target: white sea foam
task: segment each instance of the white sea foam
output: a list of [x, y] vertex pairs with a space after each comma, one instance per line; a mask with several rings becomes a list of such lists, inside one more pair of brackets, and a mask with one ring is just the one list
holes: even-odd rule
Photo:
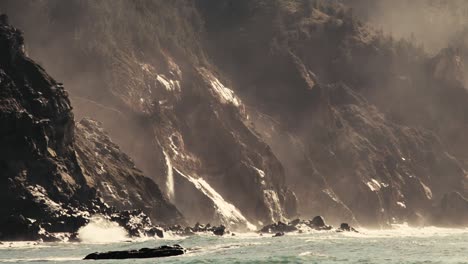
[[54, 263], [59, 262], [78, 261], [83, 259], [79, 257], [52, 257], [50, 258], [20, 258], [4, 259], [0, 259], [0, 262], [3, 263], [8, 263], [31, 262], [52, 262]]
[[359, 229], [360, 233], [348, 232], [341, 233], [347, 236], [355, 236], [378, 237], [417, 237], [440, 236], [447, 236], [455, 234], [468, 234], [468, 228], [460, 229], [435, 227], [431, 226], [416, 228], [418, 227], [411, 227], [407, 224], [400, 224], [396, 225], [393, 225], [391, 229], [379, 229], [381, 230], [361, 228]]
[[87, 243], [112, 243], [125, 241], [129, 239], [128, 234], [125, 229], [114, 222], [110, 221], [99, 215], [95, 215], [90, 219], [90, 223], [83, 227], [78, 230], [78, 237], [82, 242]]
[[[392, 228], [384, 229], [379, 229], [357, 228], [359, 232], [343, 232], [337, 233], [332, 230], [330, 231], [308, 231], [305, 233], [313, 235], [311, 236], [307, 235], [301, 239], [308, 241], [329, 239], [350, 238], [388, 238], [421, 237], [429, 237], [440, 236], [438, 237], [457, 235], [468, 235], [468, 228], [445, 228], [429, 226], [417, 228], [418, 227], [411, 227], [406, 224], [400, 224], [396, 225], [393, 225]], [[297, 234], [301, 236], [305, 234]]]

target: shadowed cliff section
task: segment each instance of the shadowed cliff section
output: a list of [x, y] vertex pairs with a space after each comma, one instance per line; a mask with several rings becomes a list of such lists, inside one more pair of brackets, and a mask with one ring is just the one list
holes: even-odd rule
[[[75, 239], [77, 230], [88, 223], [92, 214], [101, 214], [107, 219], [118, 222], [133, 236], [162, 234], [140, 210], [147, 211], [151, 218], [161, 223], [171, 224], [183, 220], [177, 209], [163, 198], [156, 184], [136, 170], [133, 164], [100, 130], [89, 125], [85, 128], [78, 126], [78, 148], [75, 143], [75, 125], [68, 95], [61, 84], [52, 79], [44, 69], [24, 54], [24, 40], [21, 32], [8, 24], [7, 17], [3, 14], [0, 18], [0, 192], [2, 203], [0, 210], [0, 240], [33, 240], [42, 239], [48, 241]], [[115, 187], [120, 189], [124, 186], [129, 190], [133, 188], [132, 195], [149, 198], [152, 208], [148, 211], [142, 203], [128, 206], [116, 203], [114, 199], [127, 199], [126, 195], [116, 194], [111, 198], [107, 197], [108, 191], [92, 188], [106, 183], [93, 171], [86, 171], [82, 168], [102, 168], [103, 157], [91, 157], [100, 151], [104, 156], [107, 149], [114, 156], [106, 158], [106, 169], [119, 162], [119, 174], [105, 175], [107, 180], [116, 183]], [[102, 143], [89, 136], [93, 128], [99, 131]], [[78, 158], [76, 150], [81, 154], [91, 150], [95, 151], [87, 156]], [[105, 202], [116, 205], [120, 210], [107, 206], [100, 197], [102, 194]], [[146, 186], [152, 187], [150, 191], [142, 189]], [[86, 167], [81, 162], [86, 160]]]

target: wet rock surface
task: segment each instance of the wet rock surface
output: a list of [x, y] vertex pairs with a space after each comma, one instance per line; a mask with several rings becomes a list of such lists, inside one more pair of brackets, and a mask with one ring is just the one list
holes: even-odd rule
[[185, 253], [185, 249], [178, 245], [174, 245], [172, 246], [163, 246], [155, 248], [143, 248], [139, 250], [115, 251], [106, 252], [100, 253], [93, 253], [86, 256], [83, 260], [89, 260], [112, 259], [127, 259], [150, 258], [157, 258], [175, 256], [181, 255]]

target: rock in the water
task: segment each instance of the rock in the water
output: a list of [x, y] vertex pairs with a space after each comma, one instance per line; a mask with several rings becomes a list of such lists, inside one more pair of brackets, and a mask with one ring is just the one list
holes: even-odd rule
[[343, 223], [339, 226], [341, 227], [337, 229], [337, 232], [345, 232], [343, 231], [350, 232], [358, 232], [357, 230], [352, 227], [348, 224], [347, 223]]
[[93, 253], [88, 255], [83, 259], [87, 260], [112, 259], [120, 259], [143, 258], [154, 258], [174, 256], [181, 255], [185, 253], [185, 249], [180, 246], [176, 244], [172, 246], [163, 246], [156, 248], [143, 248], [139, 250], [115, 251], [106, 252], [102, 253]]
[[223, 225], [217, 226], [213, 226], [209, 223], [205, 225], [198, 223], [197, 223], [192, 227], [184, 227], [180, 225], [175, 225], [167, 227], [166, 228], [165, 230], [181, 236], [189, 236], [194, 235], [197, 233], [213, 233], [213, 234], [218, 236], [222, 236], [226, 234], [229, 234], [231, 232]]
[[279, 232], [277, 233], [272, 237], [280, 237], [285, 235], [285, 233], [283, 232]]
[[290, 232], [297, 231], [297, 229], [294, 225], [284, 223], [280, 221], [278, 223], [274, 223], [266, 226], [261, 229], [260, 232], [265, 233], [269, 233]]
[[325, 226], [325, 222], [323, 217], [321, 216], [317, 216], [313, 218], [311, 222], [312, 225], [318, 227], [323, 227]]
[[213, 234], [217, 235], [218, 236], [223, 236], [225, 234], [225, 230], [226, 230], [225, 226], [222, 226], [222, 225], [218, 227], [214, 227], [213, 230]]
[[309, 222], [309, 226], [317, 230], [330, 230], [332, 227], [330, 225], [326, 225], [324, 218], [321, 216], [316, 216], [310, 221]]

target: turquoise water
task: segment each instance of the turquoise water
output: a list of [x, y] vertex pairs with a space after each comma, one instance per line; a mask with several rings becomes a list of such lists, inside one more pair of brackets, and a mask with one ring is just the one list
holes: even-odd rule
[[318, 232], [303, 234], [288, 234], [283, 237], [260, 236], [256, 234], [239, 234], [235, 236], [223, 237], [217, 237], [209, 235], [202, 235], [184, 238], [175, 238], [105, 244], [74, 243], [36, 244], [27, 242], [0, 245], [0, 262], [42, 263], [46, 262], [57, 263], [87, 263], [96, 261], [81, 261], [85, 255], [97, 251], [136, 249], [144, 247], [153, 247], [166, 244], [179, 244], [188, 249], [188, 253], [182, 256], [158, 259], [124, 260], [97, 261], [97, 263], [246, 263], [468, 263], [468, 229], [450, 229], [428, 228], [421, 229], [401, 228], [402, 229], [381, 231], [361, 230], [360, 234], [348, 233]]

